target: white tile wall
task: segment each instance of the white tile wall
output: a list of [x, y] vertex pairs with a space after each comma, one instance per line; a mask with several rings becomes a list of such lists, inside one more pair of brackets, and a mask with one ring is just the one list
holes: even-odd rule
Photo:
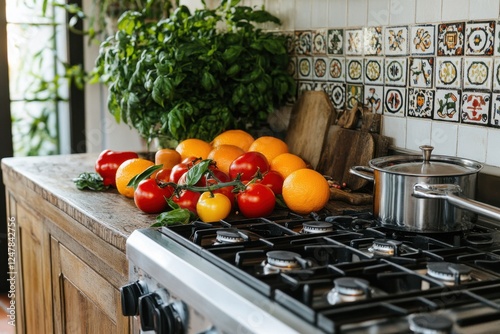
[[442, 9], [442, 21], [448, 21], [467, 20], [469, 17], [469, 0], [443, 0]]
[[432, 122], [429, 120], [407, 117], [406, 138], [406, 149], [416, 151], [420, 151], [419, 146], [424, 145], [430, 145], [431, 133], [431, 126]]
[[435, 147], [433, 153], [443, 155], [456, 156], [457, 150], [458, 124], [454, 123], [444, 122], [432, 122], [431, 141], [431, 145]]
[[389, 137], [393, 139], [392, 146], [403, 148], [406, 147], [406, 132], [407, 118], [401, 117], [392, 117], [386, 116], [388, 117], [383, 117], [381, 132], [384, 135]]
[[312, 12], [311, 20], [312, 28], [324, 28], [328, 27], [328, 0], [313, 0], [312, 3], [312, 8], [311, 12]]
[[348, 0], [348, 6], [347, 25], [350, 27], [365, 26], [367, 23], [367, 14], [368, 0]]
[[488, 132], [486, 127], [465, 125], [461, 124], [458, 130], [458, 137], [457, 156], [471, 159], [476, 160], [480, 162], [485, 162], [486, 158], [487, 140], [487, 136]]
[[368, 0], [368, 19], [367, 26], [375, 26], [388, 25], [390, 17], [390, 0]]
[[329, 22], [329, 27], [334, 28], [347, 26], [347, 4], [348, 0], [329, 0], [328, 12]]
[[416, 23], [420, 23], [433, 22], [441, 21], [441, 10], [442, 0], [416, 0]]
[[295, 7], [285, 5], [295, 1], [287, 0], [267, 0], [265, 5], [265, 9], [277, 17], [281, 19], [281, 25], [280, 29], [284, 31], [293, 31], [295, 28]]
[[478, 1], [470, 0], [470, 11], [469, 15], [471, 20], [497, 19], [499, 14], [500, 2], [497, 0], [482, 0]]
[[415, 8], [416, 8], [415, 4], [416, 0], [391, 0], [390, 5], [390, 25], [407, 25], [415, 23]]
[[295, 30], [302, 30], [311, 29], [312, 23], [312, 17], [311, 13], [312, 9], [312, 1], [296, 1], [295, 6]]
[[486, 163], [490, 165], [499, 166], [500, 166], [500, 129], [488, 129], [488, 137], [487, 148]]

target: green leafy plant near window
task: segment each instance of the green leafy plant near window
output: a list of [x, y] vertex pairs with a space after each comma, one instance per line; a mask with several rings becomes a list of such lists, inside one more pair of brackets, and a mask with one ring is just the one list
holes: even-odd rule
[[123, 14], [118, 23], [118, 31], [102, 43], [94, 74], [94, 81], [100, 81], [109, 86], [108, 108], [118, 122], [122, 121], [134, 128], [149, 144], [155, 137], [163, 141], [163, 146], [174, 146], [178, 141], [191, 137], [209, 140], [227, 128], [239, 128], [251, 131], [265, 123], [269, 114], [282, 105], [295, 93], [295, 82], [287, 70], [289, 60], [286, 48], [286, 38], [281, 35], [262, 31], [255, 24], [273, 23], [280, 24], [279, 19], [264, 10], [258, 10], [244, 6], [238, 6], [239, 1], [222, 1], [216, 9], [209, 9], [203, 1], [204, 7], [191, 13], [187, 7], [181, 5], [168, 18], [158, 21], [151, 21], [144, 12], [128, 11]]

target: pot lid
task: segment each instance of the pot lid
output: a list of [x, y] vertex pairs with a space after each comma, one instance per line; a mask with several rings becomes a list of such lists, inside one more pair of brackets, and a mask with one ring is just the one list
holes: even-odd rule
[[456, 176], [470, 174], [479, 172], [482, 168], [482, 164], [472, 160], [446, 156], [430, 156], [434, 147], [429, 145], [424, 145], [419, 147], [422, 151], [422, 156], [415, 155], [386, 157], [377, 159], [373, 159], [370, 163], [371, 167], [385, 171], [394, 173], [407, 175], [444, 176]]

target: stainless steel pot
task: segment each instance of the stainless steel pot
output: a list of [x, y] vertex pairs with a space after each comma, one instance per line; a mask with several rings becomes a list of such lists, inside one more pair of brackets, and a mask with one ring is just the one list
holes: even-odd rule
[[477, 219], [477, 213], [486, 216], [500, 222], [500, 209], [474, 200], [478, 172], [482, 169], [483, 165], [475, 161], [455, 157], [432, 155], [433, 146], [420, 146], [423, 155], [391, 156], [373, 159], [369, 161], [369, 167], [363, 166], [354, 166], [349, 170], [353, 174], [374, 182], [373, 213], [381, 225], [391, 228], [419, 232], [446, 232], [470, 229]]

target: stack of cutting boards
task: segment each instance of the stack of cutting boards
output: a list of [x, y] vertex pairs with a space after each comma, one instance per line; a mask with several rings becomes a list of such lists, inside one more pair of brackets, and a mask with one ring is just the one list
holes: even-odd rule
[[344, 201], [351, 204], [367, 204], [372, 202], [372, 192], [363, 192], [363, 188], [367, 185], [368, 181], [350, 173], [349, 169], [353, 166], [367, 166], [369, 161], [375, 157], [386, 155], [389, 144], [389, 138], [377, 134], [361, 131], [342, 128], [333, 124], [336, 117], [336, 113], [326, 93], [319, 91], [307, 91], [302, 94], [292, 110], [289, 126], [285, 140], [289, 147], [289, 151], [300, 156], [319, 172], [329, 177], [340, 184], [346, 183], [346, 190], [331, 188], [331, 199]]

